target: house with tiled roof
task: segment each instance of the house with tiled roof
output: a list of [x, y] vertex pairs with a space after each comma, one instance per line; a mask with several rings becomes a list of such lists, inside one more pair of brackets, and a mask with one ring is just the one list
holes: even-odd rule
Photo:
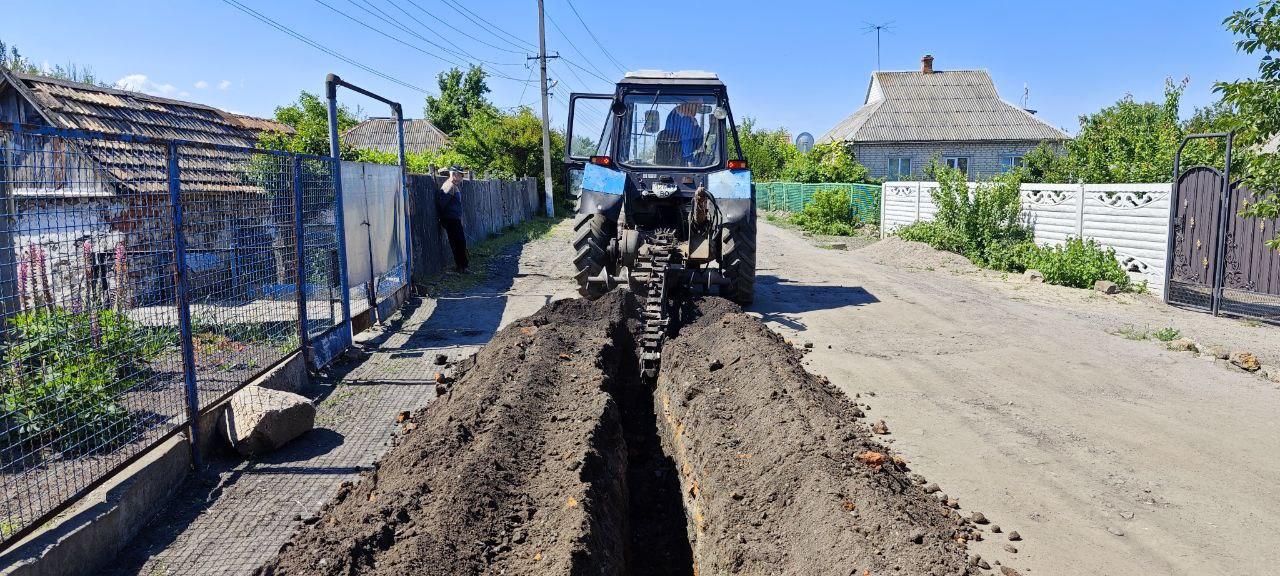
[[[18, 73], [0, 69], [0, 208], [10, 223], [0, 239], [0, 285], [14, 277], [13, 262], [28, 258], [33, 249], [48, 257], [54, 278], [69, 277], [84, 267], [85, 252], [100, 262], [110, 262], [118, 250], [130, 256], [133, 295], [140, 301], [159, 301], [172, 297], [172, 273], [168, 255], [172, 248], [172, 214], [165, 140], [252, 148], [264, 131], [292, 132], [292, 128], [272, 120], [239, 115], [205, 105], [94, 85]], [[278, 213], [289, 219], [288, 194], [277, 194], [288, 171], [263, 155], [197, 146], [182, 146], [179, 153], [180, 185], [184, 208], [184, 235], [189, 250], [193, 294], [233, 295], [238, 274], [275, 274], [272, 245], [282, 243]], [[107, 138], [81, 139], [27, 134], [32, 128], [50, 128], [115, 136], [141, 136], [161, 143]], [[0, 293], [0, 306], [10, 306], [13, 294]]]
[[[396, 121], [391, 118], [378, 117], [367, 119], [342, 134], [341, 141], [360, 149], [370, 149], [394, 154], [398, 153], [398, 139]], [[448, 145], [449, 136], [427, 119], [404, 119], [404, 141], [406, 153], [434, 152]]]
[[1068, 134], [1037, 117], [1034, 112], [1011, 104], [1001, 99], [989, 74], [984, 70], [938, 70], [933, 67], [934, 57], [925, 55], [920, 71], [873, 72], [863, 105], [824, 134], [818, 142], [845, 142], [874, 179], [903, 180], [919, 178], [927, 164], [935, 157], [947, 165], [965, 171], [971, 179], [1001, 172], [1022, 164], [1023, 156], [1042, 142], [1060, 145], [1071, 138]]

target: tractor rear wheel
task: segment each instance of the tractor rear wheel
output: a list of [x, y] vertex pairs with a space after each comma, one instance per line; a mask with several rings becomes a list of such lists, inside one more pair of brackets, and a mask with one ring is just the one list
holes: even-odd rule
[[753, 215], [734, 226], [727, 226], [722, 230], [721, 249], [721, 269], [729, 283], [721, 285], [721, 295], [743, 306], [747, 306], [753, 303], [756, 265], [756, 224]]
[[616, 275], [616, 265], [609, 250], [609, 246], [615, 235], [615, 223], [602, 214], [579, 214], [575, 216], [573, 246], [575, 250], [574, 262], [580, 295], [589, 299], [597, 299], [609, 290], [607, 284], [596, 282], [589, 282], [590, 278], [597, 277], [605, 270], [611, 276]]

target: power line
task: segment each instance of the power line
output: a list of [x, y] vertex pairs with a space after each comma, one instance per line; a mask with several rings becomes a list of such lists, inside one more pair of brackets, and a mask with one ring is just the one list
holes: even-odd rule
[[595, 77], [608, 84], [613, 85], [614, 81], [597, 74], [585, 68], [571, 60], [562, 56], [560, 59], [569, 65]]
[[532, 72], [533, 74], [533, 68], [529, 66], [529, 72], [527, 80], [525, 84], [522, 88], [522, 92], [518, 101], [517, 108], [523, 107], [523, 100], [527, 91], [528, 86], [531, 82]]
[[[468, 20], [485, 30], [496, 37], [511, 45], [523, 50], [536, 50], [537, 46], [493, 24], [479, 15], [467, 8], [463, 5], [452, 0], [441, 0], [447, 5], [462, 15]], [[502, 35], [514, 39], [518, 42], [513, 42]]]
[[527, 54], [526, 50], [514, 50], [489, 43], [481, 39], [466, 33], [450, 23], [442, 19], [433, 13], [427, 10], [413, 0], [405, 0], [410, 4], [428, 16], [459, 34], [476, 42], [497, 50], [515, 54]]
[[429, 91], [397, 78], [354, 60], [319, 43], [234, 0], [221, 0], [225, 3], [266, 24], [312, 47], [358, 68], [399, 85], [423, 93], [429, 93]]
[[[407, 33], [443, 50], [450, 54], [460, 58], [473, 60], [483, 63], [502, 66], [521, 65], [517, 63], [502, 63], [481, 58], [459, 47], [446, 37], [433, 29], [406, 11], [392, 0], [387, 0], [388, 3], [426, 29], [429, 33], [441, 38], [447, 43], [453, 46], [457, 51], [451, 50], [412, 30], [405, 25], [394, 19], [394, 17], [376, 6], [369, 0], [360, 0], [383, 16], [373, 15]], [[355, 4], [354, 0], [347, 1], [363, 9], [363, 7]]]
[[604, 79], [605, 73], [595, 66], [585, 54], [578, 48], [561, 28], [551, 15], [547, 12], [546, 18], [577, 54], [582, 57], [587, 64], [597, 73], [597, 77]]
[[434, 53], [396, 37], [342, 11], [322, 0], [314, 0], [315, 2], [348, 19], [370, 30], [396, 42], [429, 56], [450, 64], [461, 66], [462, 64], [458, 62]]
[[[414, 50], [455, 66], [464, 67], [471, 65], [470, 61], [463, 57], [464, 63], [445, 57], [422, 48], [399, 37], [377, 28], [327, 3], [323, 0], [313, 0], [336, 13], [376, 33]], [[518, 82], [523, 82], [519, 78], [502, 73], [488, 67], [489, 74], [495, 77]], [[452, 54], [449, 50], [409, 30], [410, 34], [421, 38], [432, 45], [443, 49]], [[351, 0], [347, 1], [360, 8], [360, 6]], [[397, 27], [404, 28], [397, 23], [391, 22]], [[482, 62], [480, 67], [485, 68]]]
[[609, 60], [621, 71], [625, 73], [628, 69], [617, 60], [600, 41], [585, 22], [573, 2], [573, 0], [566, 0], [571, 10], [577, 18], [580, 23], [608, 60]]

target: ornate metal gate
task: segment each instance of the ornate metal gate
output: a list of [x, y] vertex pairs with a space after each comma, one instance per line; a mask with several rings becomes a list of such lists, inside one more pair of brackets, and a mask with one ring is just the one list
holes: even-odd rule
[[[1175, 180], [1171, 199], [1169, 243], [1165, 299], [1168, 303], [1213, 313], [1252, 318], [1280, 324], [1280, 250], [1266, 248], [1265, 240], [1276, 237], [1276, 221], [1241, 217], [1240, 212], [1259, 199], [1259, 194], [1230, 179], [1232, 137], [1229, 133], [1187, 136], [1175, 157]], [[1225, 165], [1223, 171], [1207, 166], [1194, 166], [1183, 171], [1181, 167], [1181, 153], [1188, 141], [1199, 138], [1226, 138]]]

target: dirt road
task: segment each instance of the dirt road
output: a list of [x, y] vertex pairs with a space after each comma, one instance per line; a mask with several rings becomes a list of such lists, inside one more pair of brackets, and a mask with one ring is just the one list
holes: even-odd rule
[[849, 252], [819, 249], [794, 232], [760, 222], [759, 284], [755, 309], [776, 330], [797, 341], [815, 343], [806, 365], [850, 394], [861, 393], [871, 419], [885, 419], [895, 446], [922, 473], [969, 511], [980, 511], [1005, 530], [1022, 534], [1016, 555], [1003, 550], [1008, 541], [997, 535], [972, 545], [972, 551], [1039, 574], [1266, 574], [1280, 564], [1280, 389], [1258, 376], [1234, 371], [1209, 357], [1166, 351], [1155, 342], [1129, 340], [1112, 332], [1173, 327], [1203, 343], [1253, 351], [1266, 361], [1280, 364], [1280, 330], [1168, 308], [1148, 296], [1108, 297], [1089, 291], [1034, 284], [972, 269], [967, 262], [892, 241]]

